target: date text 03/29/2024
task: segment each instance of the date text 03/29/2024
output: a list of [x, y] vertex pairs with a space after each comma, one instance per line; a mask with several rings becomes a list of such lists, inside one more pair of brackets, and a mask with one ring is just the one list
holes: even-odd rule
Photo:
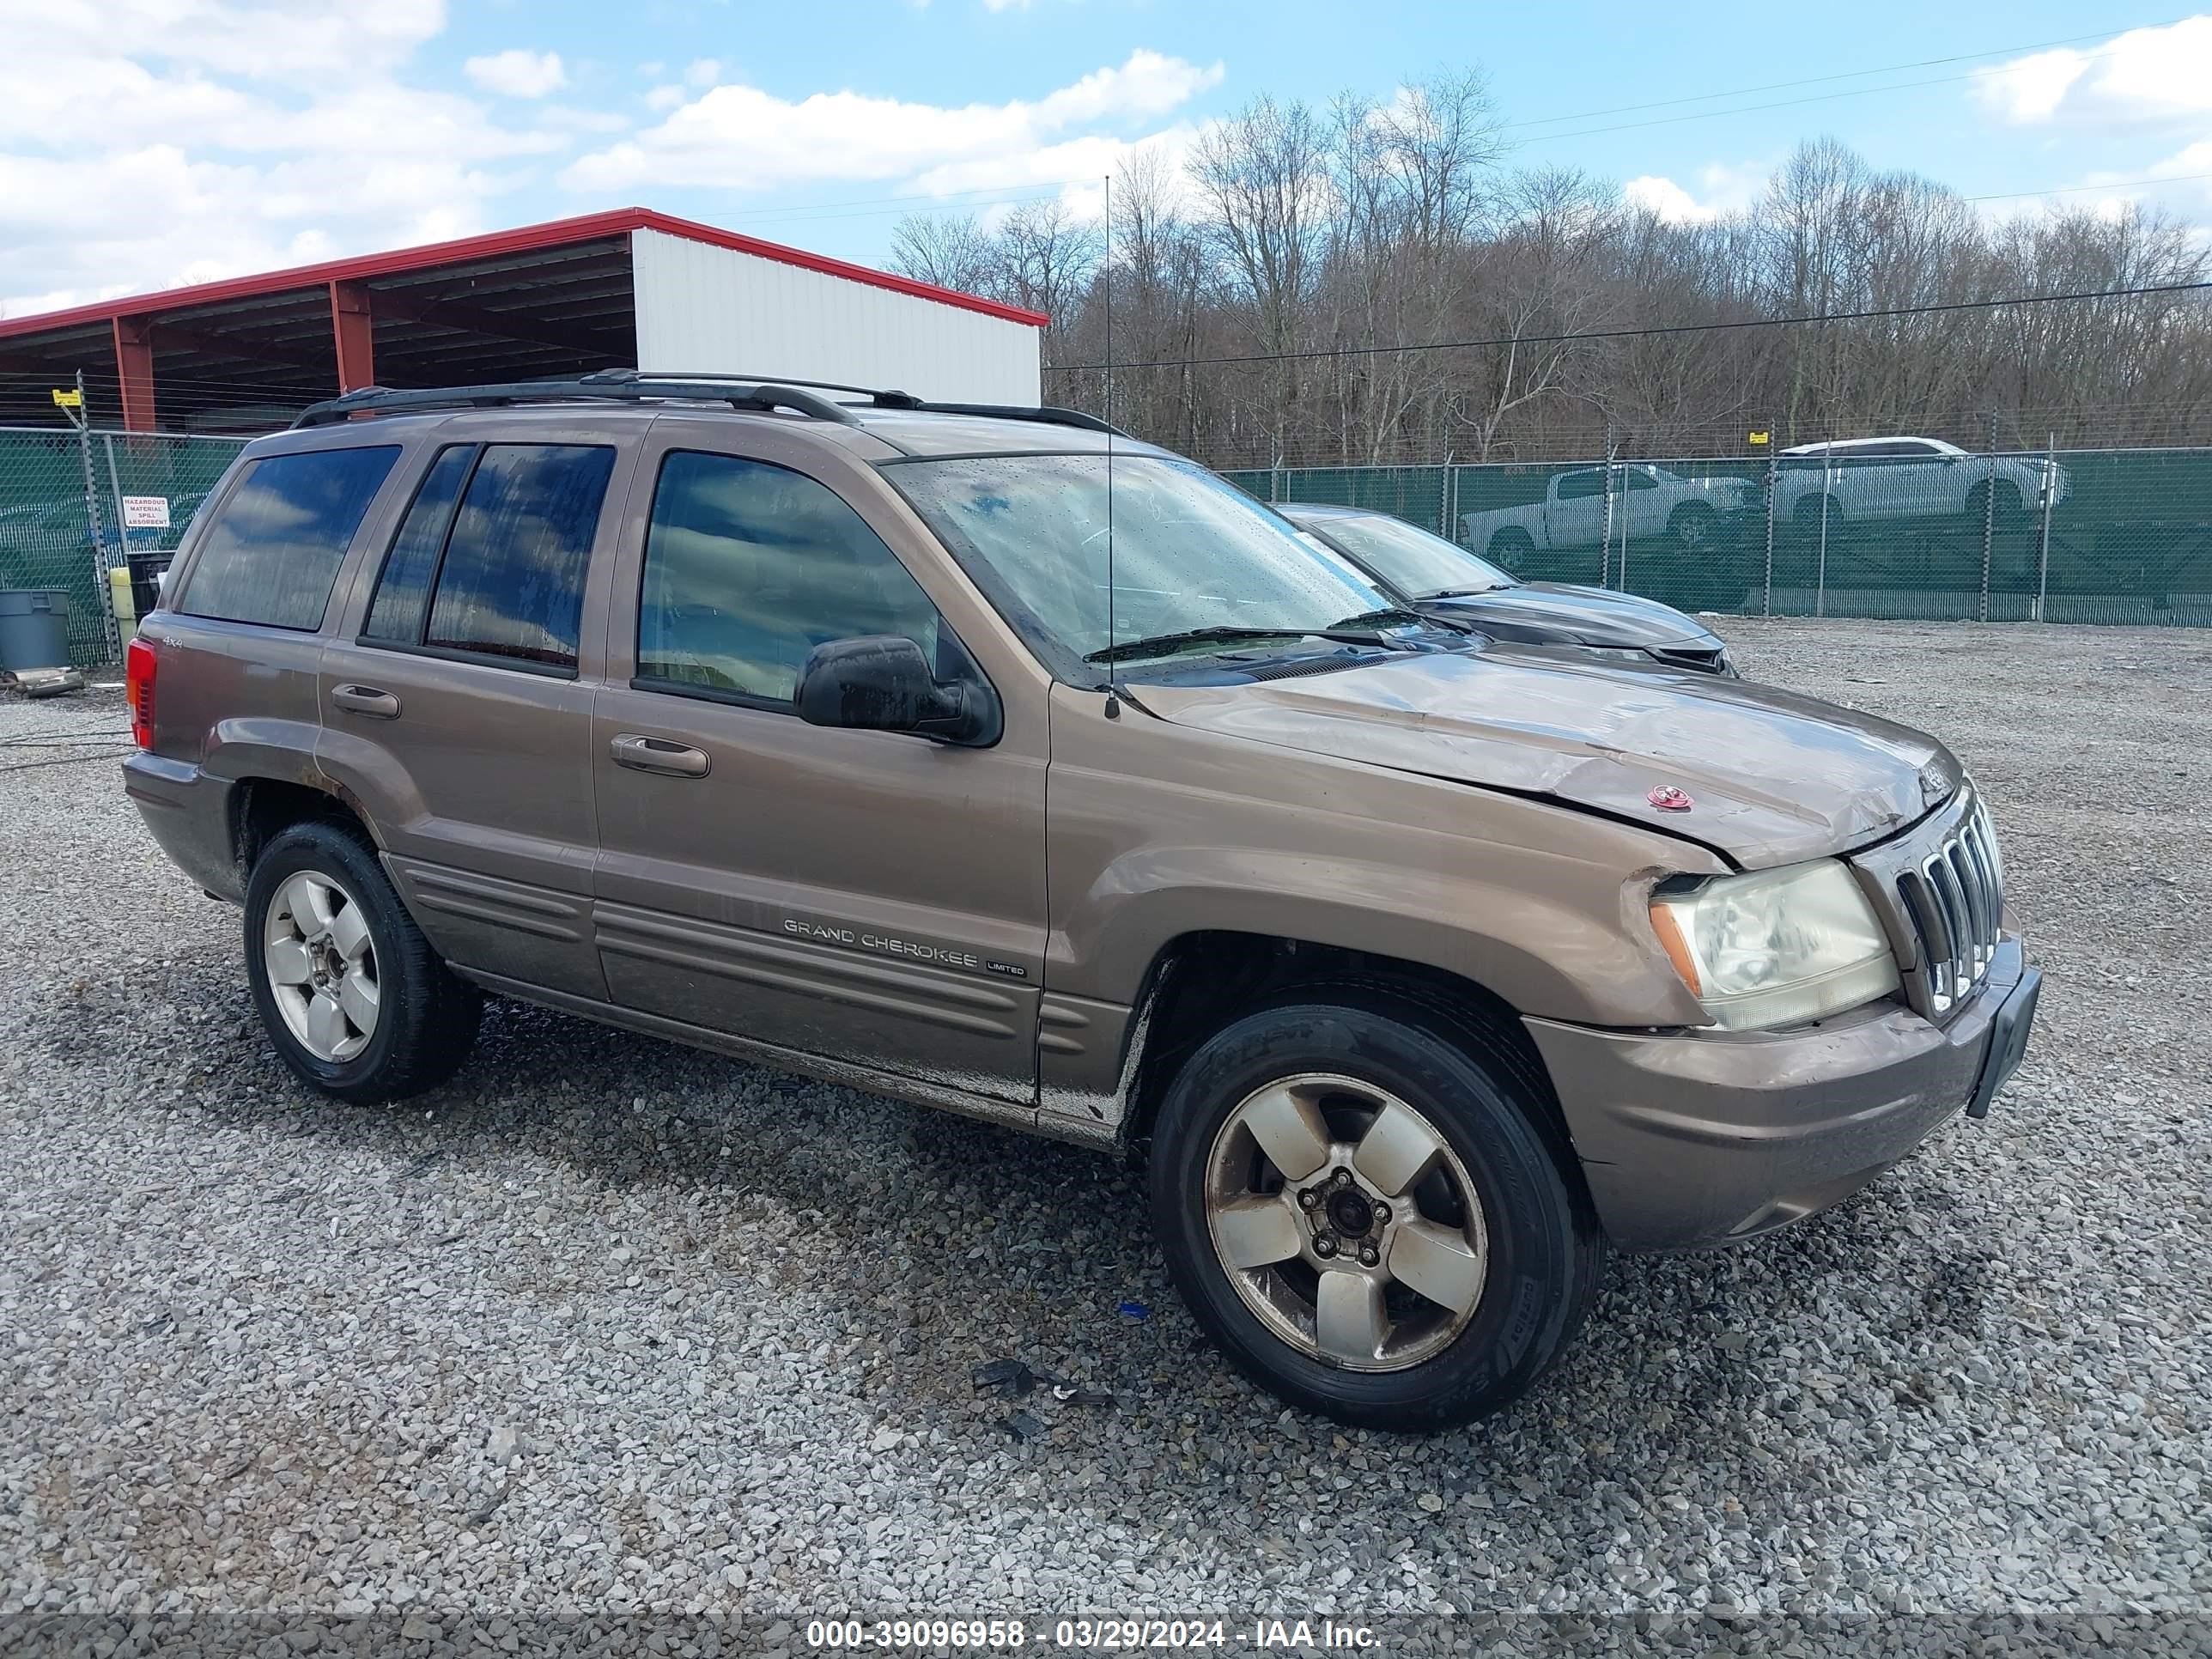
[[1372, 1627], [1322, 1619], [1181, 1620], [1084, 1618], [1060, 1620], [1051, 1624], [998, 1619], [813, 1620], [805, 1629], [809, 1647], [829, 1650], [896, 1650], [902, 1649], [1021, 1649], [1031, 1644], [1059, 1649], [1129, 1652], [1162, 1650], [1372, 1650], [1378, 1644]]

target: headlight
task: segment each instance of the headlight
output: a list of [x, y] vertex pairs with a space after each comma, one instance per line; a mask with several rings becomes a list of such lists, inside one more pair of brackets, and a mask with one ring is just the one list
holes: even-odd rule
[[1850, 872], [1838, 861], [1826, 860], [1775, 870], [1708, 879], [1690, 890], [1655, 892], [1649, 908], [1653, 927], [1678, 971], [1717, 1025], [1727, 1030], [1765, 1029], [1800, 1023], [1850, 1009], [1896, 990], [1899, 983], [1893, 952], [1869, 903]]

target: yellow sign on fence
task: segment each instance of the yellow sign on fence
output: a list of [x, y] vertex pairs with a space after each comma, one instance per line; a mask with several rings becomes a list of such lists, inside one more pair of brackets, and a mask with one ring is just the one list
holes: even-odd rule
[[1748, 442], [1754, 446], [1765, 446], [1771, 442], [1771, 432], [1766, 430], [1754, 430], [1748, 433]]
[[56, 388], [52, 391], [52, 401], [56, 406], [65, 408], [82, 408], [83, 402], [83, 395], [81, 390]]

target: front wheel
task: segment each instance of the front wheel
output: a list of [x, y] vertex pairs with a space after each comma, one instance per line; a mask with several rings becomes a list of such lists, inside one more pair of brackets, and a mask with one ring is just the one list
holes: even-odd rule
[[1152, 1203], [1170, 1273], [1202, 1327], [1249, 1376], [1287, 1401], [1353, 1425], [1390, 1430], [1439, 1431], [1495, 1412], [1527, 1391], [1566, 1346], [1593, 1297], [1603, 1259], [1603, 1241], [1564, 1137], [1552, 1126], [1525, 1063], [1475, 1023], [1444, 1008], [1374, 989], [1346, 988], [1340, 996], [1268, 1007], [1239, 1019], [1205, 1043], [1176, 1078], [1154, 1127]]
[[481, 994], [444, 967], [401, 902], [370, 848], [359, 835], [328, 822], [296, 824], [271, 840], [254, 865], [245, 899], [245, 951], [252, 992], [265, 1029], [283, 1060], [301, 1079], [336, 1097], [356, 1103], [380, 1102], [421, 1092], [449, 1077], [465, 1060], [477, 1034]]

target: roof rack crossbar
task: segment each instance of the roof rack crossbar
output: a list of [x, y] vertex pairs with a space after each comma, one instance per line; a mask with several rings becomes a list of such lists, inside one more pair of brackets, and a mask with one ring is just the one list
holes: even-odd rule
[[853, 410], [807, 388], [778, 384], [743, 384], [656, 379], [624, 380], [599, 376], [572, 379], [441, 388], [400, 389], [369, 386], [309, 406], [294, 421], [294, 429], [337, 423], [359, 413], [392, 413], [468, 407], [495, 407], [574, 401], [641, 402], [664, 399], [726, 403], [735, 409], [760, 412], [782, 409], [842, 425], [860, 424]]
[[877, 407], [909, 409], [921, 407], [920, 399], [903, 391], [775, 375], [726, 374], [719, 371], [662, 370], [648, 371], [619, 367], [583, 376], [586, 382], [625, 384], [668, 381], [714, 382], [730, 380], [847, 392], [870, 398]]
[[918, 401], [910, 406], [921, 411], [1021, 421], [1071, 427], [1129, 439], [1131, 434], [1098, 417], [1080, 410], [1050, 405], [1030, 406], [988, 404]]

